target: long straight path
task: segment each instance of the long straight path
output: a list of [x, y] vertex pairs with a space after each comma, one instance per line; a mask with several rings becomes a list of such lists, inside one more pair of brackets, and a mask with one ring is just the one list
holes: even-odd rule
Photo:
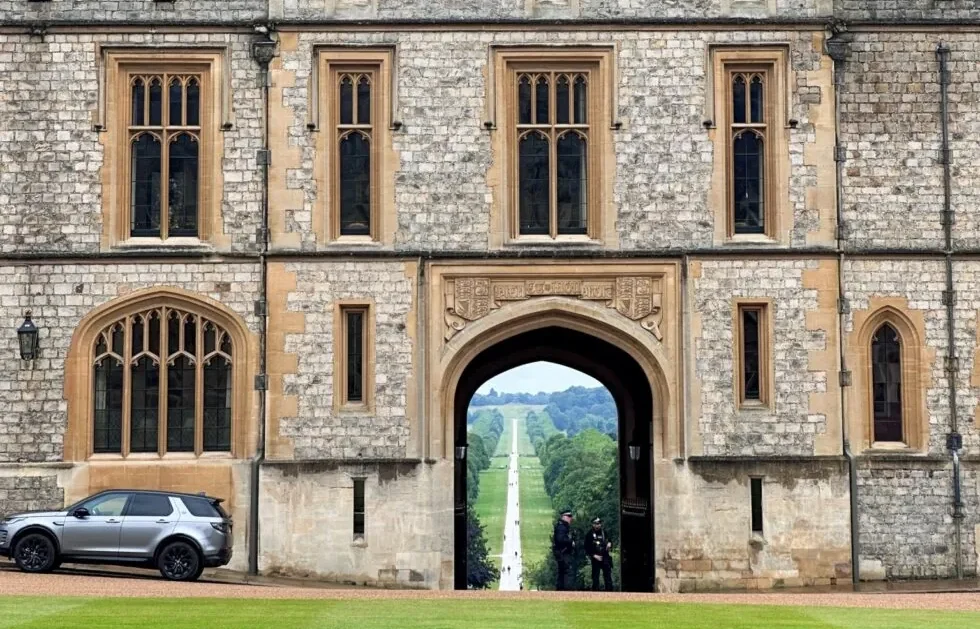
[[499, 586], [500, 590], [516, 591], [520, 589], [523, 566], [520, 529], [519, 473], [518, 422], [516, 416], [512, 421], [512, 440], [508, 474], [507, 506], [505, 511], [503, 548]]

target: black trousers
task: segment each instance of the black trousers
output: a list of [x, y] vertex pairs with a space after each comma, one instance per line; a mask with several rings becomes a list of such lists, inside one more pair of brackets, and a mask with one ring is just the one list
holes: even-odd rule
[[592, 591], [599, 591], [599, 571], [603, 573], [604, 587], [605, 591], [613, 591], [611, 572], [611, 558], [606, 557], [603, 561], [597, 561], [593, 558], [590, 558], [592, 571]]
[[557, 574], [556, 591], [563, 591], [567, 589], [567, 575], [569, 568], [569, 562], [567, 558], [559, 556], [561, 557], [556, 557], [557, 569]]

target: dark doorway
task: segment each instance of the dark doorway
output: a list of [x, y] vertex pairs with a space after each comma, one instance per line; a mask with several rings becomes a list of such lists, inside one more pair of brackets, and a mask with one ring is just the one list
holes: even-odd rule
[[[548, 361], [576, 369], [591, 376], [603, 384], [614, 398], [618, 412], [620, 478], [621, 582], [623, 591], [648, 592], [654, 589], [652, 447], [653, 399], [650, 381], [640, 365], [628, 353], [605, 341], [578, 331], [556, 326], [529, 331], [509, 338], [485, 350], [472, 360], [462, 373], [455, 393], [454, 418], [457, 449], [466, 445], [468, 407], [475, 392], [487, 380], [514, 367], [538, 361]], [[455, 458], [455, 505], [454, 522], [455, 544], [455, 588], [466, 589], [466, 549], [467, 473], [465, 460]]]

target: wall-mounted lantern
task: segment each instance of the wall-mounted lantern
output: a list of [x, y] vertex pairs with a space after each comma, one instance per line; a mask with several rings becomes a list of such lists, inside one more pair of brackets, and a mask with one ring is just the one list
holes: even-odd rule
[[468, 445], [455, 446], [455, 458], [460, 461], [464, 460], [466, 457]]
[[628, 445], [628, 451], [630, 460], [635, 462], [640, 460], [641, 455], [642, 451], [641, 445], [631, 441]]
[[38, 357], [39, 341], [39, 330], [32, 320], [32, 313], [29, 309], [25, 314], [25, 320], [17, 330], [21, 358], [24, 360], [33, 360]]

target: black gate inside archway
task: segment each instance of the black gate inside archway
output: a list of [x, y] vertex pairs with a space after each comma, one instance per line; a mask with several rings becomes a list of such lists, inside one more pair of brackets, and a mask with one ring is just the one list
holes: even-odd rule
[[[608, 342], [575, 330], [554, 326], [526, 332], [509, 338], [485, 350], [470, 362], [462, 374], [455, 394], [454, 413], [456, 447], [466, 445], [468, 406], [476, 390], [490, 378], [520, 365], [540, 361], [555, 362], [586, 373], [601, 382], [613, 396], [618, 410], [620, 478], [621, 582], [624, 591], [653, 592], [655, 567], [654, 556], [652, 440], [654, 406], [651, 384], [645, 372], [631, 355]], [[455, 502], [454, 523], [455, 545], [455, 589], [466, 589], [467, 507], [467, 479], [466, 460], [455, 458]]]

